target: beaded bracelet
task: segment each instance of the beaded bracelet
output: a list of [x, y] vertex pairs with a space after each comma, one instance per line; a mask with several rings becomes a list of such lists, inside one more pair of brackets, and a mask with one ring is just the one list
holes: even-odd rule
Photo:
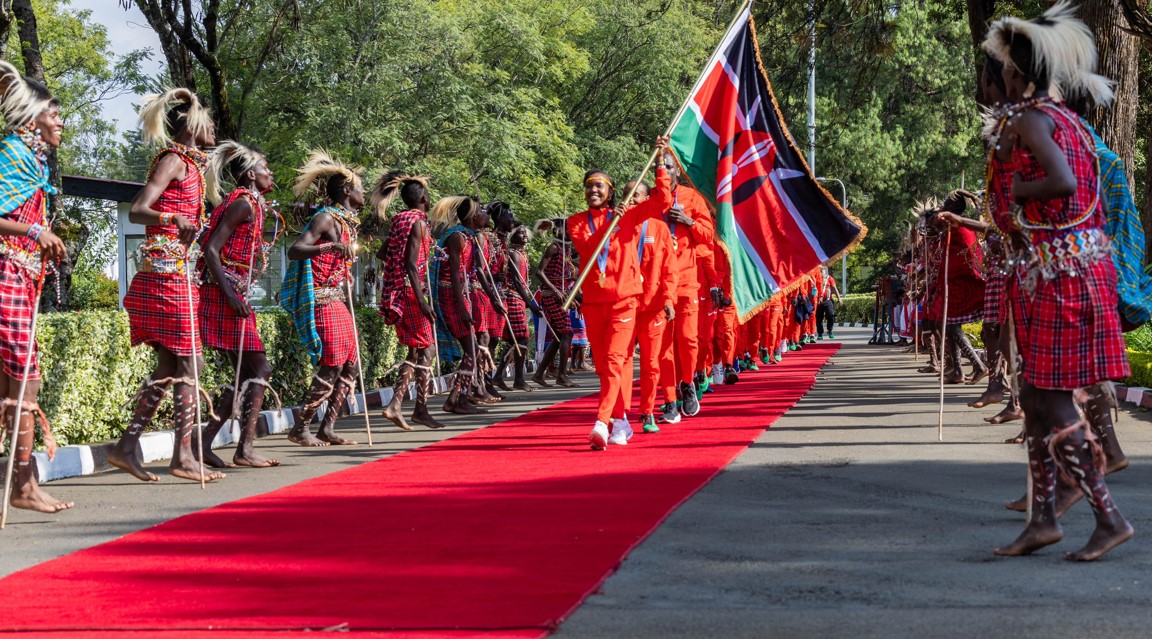
[[45, 227], [39, 224], [30, 224], [26, 236], [36, 241], [37, 241], [45, 229]]
[[172, 225], [176, 213], [160, 213], [160, 225]]

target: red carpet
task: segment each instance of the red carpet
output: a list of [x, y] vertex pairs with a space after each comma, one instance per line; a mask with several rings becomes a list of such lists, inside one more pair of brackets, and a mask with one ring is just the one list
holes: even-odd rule
[[569, 401], [443, 442], [193, 514], [37, 566], [0, 580], [0, 595], [19, 611], [0, 622], [2, 630], [53, 637], [198, 637], [211, 628], [213, 637], [277, 637], [341, 626], [362, 636], [412, 637], [489, 635], [535, 637], [546, 635], [610, 575], [624, 557], [678, 506], [704, 485], [812, 387], [817, 370], [837, 351], [837, 345], [819, 344], [788, 356], [783, 365], [744, 375], [738, 384], [707, 396], [701, 415], [655, 435], [637, 434], [629, 446], [594, 453], [586, 443], [593, 397]]

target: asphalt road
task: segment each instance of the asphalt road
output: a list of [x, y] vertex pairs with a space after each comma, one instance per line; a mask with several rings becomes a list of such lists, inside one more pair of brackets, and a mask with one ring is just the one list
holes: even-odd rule
[[1024, 448], [1001, 442], [1018, 431], [1018, 425], [987, 426], [979, 419], [995, 409], [973, 410], [964, 405], [979, 393], [966, 386], [947, 388], [944, 441], [937, 442], [937, 392], [928, 376], [915, 374], [913, 356], [891, 348], [864, 345], [872, 331], [858, 329], [839, 332], [847, 344], [822, 373], [815, 388], [725, 471], [675, 513], [623, 563], [621, 569], [558, 630], [557, 637], [1046, 637], [1147, 637], [1152, 634], [1152, 556], [1151, 535], [1152, 435], [1147, 415], [1122, 409], [1118, 435], [1133, 463], [1110, 482], [1118, 504], [1138, 531], [1135, 539], [1094, 564], [1078, 565], [1063, 560], [1063, 553], [1082, 546], [1092, 529], [1092, 515], [1083, 501], [1064, 517], [1065, 541], [1028, 558], [994, 558], [992, 548], [1011, 542], [1023, 527], [1023, 517], [1000, 506], [1025, 492]]

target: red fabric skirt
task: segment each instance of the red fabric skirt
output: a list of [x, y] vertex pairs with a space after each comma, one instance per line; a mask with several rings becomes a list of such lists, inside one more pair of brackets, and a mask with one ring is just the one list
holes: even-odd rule
[[[187, 280], [183, 274], [137, 273], [131, 283], [123, 303], [129, 317], [131, 342], [133, 346], [148, 344], [162, 347], [181, 357], [193, 355], [192, 311], [199, 308], [199, 286], [193, 281], [190, 300]], [[201, 339], [195, 339], [196, 355], [202, 351]]]
[[992, 268], [987, 276], [986, 283], [984, 301], [983, 320], [988, 323], [1003, 324], [1006, 320], [1006, 307], [1004, 303], [1005, 289], [1005, 277], [998, 269]]
[[503, 334], [504, 324], [503, 317], [498, 313], [487, 294], [481, 289], [473, 289], [471, 293], [472, 313], [475, 324], [474, 330], [478, 333], [488, 333], [492, 335], [499, 335]]
[[314, 311], [317, 331], [323, 345], [319, 366], [342, 366], [347, 363], [358, 361], [358, 351], [352, 316], [345, 302], [333, 301], [316, 307]]
[[434, 333], [432, 324], [421, 311], [414, 289], [407, 287], [403, 295], [399, 296], [401, 315], [395, 327], [399, 342], [406, 347], [421, 349], [431, 346], [435, 343]]
[[561, 335], [566, 334], [573, 334], [569, 312], [563, 309], [563, 300], [550, 294], [543, 294], [541, 297], [541, 306], [544, 312], [545, 318], [551, 329]]
[[[233, 310], [221, 288], [213, 283], [201, 285], [200, 292], [199, 317], [201, 338], [205, 347], [227, 351], [234, 351], [238, 349], [249, 352], [265, 352], [264, 347], [258, 333], [255, 313], [250, 314], [247, 318], [242, 318]], [[239, 347], [242, 329], [244, 336], [243, 346]]]
[[[23, 380], [24, 368], [29, 356], [29, 340], [32, 328], [32, 318], [35, 301], [35, 283], [28, 273], [7, 258], [0, 257], [0, 358], [7, 376], [16, 380]], [[32, 343], [32, 361], [29, 370], [29, 379], [40, 379], [38, 355], [38, 345]]]
[[[463, 318], [463, 314], [458, 307], [455, 295], [450, 284], [442, 281], [439, 285], [439, 291], [438, 300], [440, 304], [439, 311], [444, 323], [453, 337], [458, 339], [472, 335], [472, 330]], [[464, 301], [467, 311], [472, 314], [473, 321], [478, 321], [472, 310], [471, 297], [465, 293]]]
[[1008, 278], [1018, 345], [1023, 362], [1022, 374], [1028, 382], [1041, 389], [1072, 390], [1109, 380], [1122, 379], [1130, 374], [1117, 308], [1116, 277], [1112, 260], [1106, 257], [1081, 268], [1076, 276], [1061, 274], [1049, 281], [1038, 275], [1035, 290], [1031, 295], [1024, 291], [1018, 278]]
[[512, 337], [522, 341], [528, 339], [530, 336], [527, 314], [527, 307], [525, 302], [517, 295], [513, 294], [506, 297], [506, 307], [509, 317], [510, 325], [506, 325], [503, 335], [506, 340]]

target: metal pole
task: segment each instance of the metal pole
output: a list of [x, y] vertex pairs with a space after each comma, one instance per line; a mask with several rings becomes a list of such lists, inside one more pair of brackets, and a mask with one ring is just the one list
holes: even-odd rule
[[[841, 295], [847, 295], [849, 292], [847, 284], [847, 255], [843, 255], [841, 263], [841, 276], [840, 291]], [[839, 183], [842, 193], [841, 204], [843, 209], [847, 211], [846, 186], [842, 180], [835, 178], [830, 178], [818, 177], [816, 181], [823, 182], [827, 181]], [[814, 146], [811, 151], [814, 156]]]
[[815, 174], [816, 165], [815, 161], [816, 149], [816, 61], [816, 17], [815, 0], [809, 0], [808, 6], [809, 14], [809, 25], [810, 47], [808, 65], [809, 76], [808, 95], [808, 119], [807, 123], [809, 142], [809, 153], [808, 162], [810, 170]]

